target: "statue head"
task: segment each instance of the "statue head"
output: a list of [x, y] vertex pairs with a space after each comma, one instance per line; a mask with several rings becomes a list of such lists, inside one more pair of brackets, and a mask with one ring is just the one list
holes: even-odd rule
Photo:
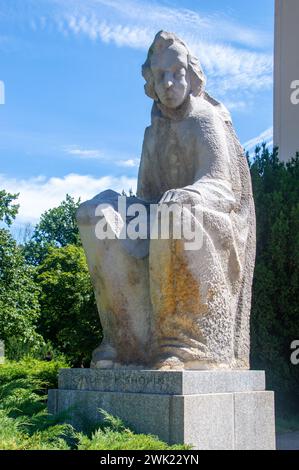
[[205, 77], [200, 65], [198, 59], [191, 55], [185, 43], [181, 40], [173, 33], [161, 31], [155, 37], [154, 41], [149, 50], [146, 62], [142, 67], [142, 74], [146, 81], [145, 87], [145, 91], [148, 96], [156, 101], [160, 102], [165, 106], [172, 109], [177, 108], [182, 105], [189, 95], [198, 96], [202, 93], [205, 85]]

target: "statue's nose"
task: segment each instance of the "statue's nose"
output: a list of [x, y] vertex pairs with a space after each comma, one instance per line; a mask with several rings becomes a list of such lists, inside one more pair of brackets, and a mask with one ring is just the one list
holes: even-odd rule
[[173, 74], [170, 72], [166, 72], [164, 76], [164, 82], [165, 86], [167, 89], [171, 87], [173, 84]]

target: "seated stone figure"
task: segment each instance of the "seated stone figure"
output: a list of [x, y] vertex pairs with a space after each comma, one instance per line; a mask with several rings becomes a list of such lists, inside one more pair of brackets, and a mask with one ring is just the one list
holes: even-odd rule
[[[107, 190], [79, 207], [77, 218], [95, 292], [104, 336], [102, 343], [94, 352], [91, 366], [102, 368], [122, 367], [164, 369], [247, 369], [249, 365], [249, 322], [251, 302], [251, 289], [255, 256], [255, 215], [250, 176], [246, 158], [233, 129], [229, 111], [205, 92], [205, 78], [198, 60], [190, 54], [186, 45], [174, 34], [161, 31], [156, 35], [142, 70], [146, 82], [145, 89], [147, 95], [154, 100], [151, 125], [145, 131], [138, 181], [137, 198], [127, 198], [128, 206], [140, 202], [148, 209], [149, 203], [158, 203], [159, 207], [173, 203], [200, 207], [201, 217], [194, 217], [195, 230], [202, 233], [202, 244], [198, 250], [185, 250], [184, 238], [176, 239], [171, 236], [167, 239], [120, 240], [117, 221], [120, 217], [117, 205], [118, 194]], [[97, 206], [106, 203], [106, 221], [115, 235], [114, 239], [100, 239], [96, 236]], [[125, 225], [129, 219], [121, 218]]]

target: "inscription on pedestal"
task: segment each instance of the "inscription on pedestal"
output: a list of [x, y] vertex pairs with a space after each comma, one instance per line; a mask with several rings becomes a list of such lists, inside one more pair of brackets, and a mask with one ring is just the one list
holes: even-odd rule
[[59, 376], [59, 389], [72, 390], [100, 391], [105, 392], [121, 392], [151, 394], [165, 394], [172, 395], [216, 393], [227, 393], [235, 391], [239, 392], [257, 390], [261, 391], [265, 390], [265, 377], [264, 372], [260, 371], [156, 371], [147, 370], [143, 371], [121, 370], [74, 369], [61, 369]]
[[175, 372], [168, 374], [151, 371], [146, 372], [138, 371], [124, 371], [84, 370], [80, 369], [76, 374], [75, 370], [64, 370], [60, 372], [59, 381], [59, 388], [68, 389], [109, 391], [151, 393], [180, 394], [182, 391], [182, 381], [181, 374]]

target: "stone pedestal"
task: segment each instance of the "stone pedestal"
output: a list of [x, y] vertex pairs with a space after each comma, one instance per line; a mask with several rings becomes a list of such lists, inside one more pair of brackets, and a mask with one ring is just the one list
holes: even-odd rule
[[238, 450], [275, 449], [274, 393], [265, 391], [265, 373], [260, 371], [144, 371], [85, 369], [61, 369], [59, 376], [59, 389], [49, 391], [48, 406], [49, 412], [55, 414], [69, 409], [69, 422], [79, 429], [84, 430], [93, 424], [101, 422], [101, 415], [98, 410], [103, 409], [112, 414], [119, 417], [133, 430], [139, 433], [150, 433], [171, 444], [184, 443], [192, 445], [194, 449], [211, 450], [234, 449]]

